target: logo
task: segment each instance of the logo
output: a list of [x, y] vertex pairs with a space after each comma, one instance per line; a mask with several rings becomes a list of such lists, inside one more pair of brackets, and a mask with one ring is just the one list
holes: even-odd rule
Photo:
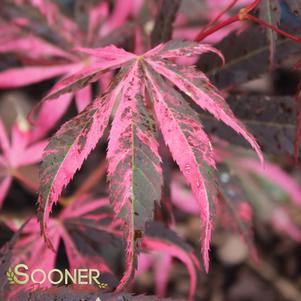
[[6, 274], [8, 280], [11, 285], [23, 285], [31, 282], [33, 284], [40, 284], [49, 283], [52, 285], [65, 285], [70, 284], [89, 285], [96, 284], [99, 288], [103, 289], [107, 287], [107, 283], [100, 282], [100, 271], [96, 269], [75, 269], [71, 271], [68, 270], [52, 269], [46, 272], [42, 269], [36, 268], [38, 269], [30, 270], [26, 264], [18, 264], [14, 268], [10, 267], [7, 271]]

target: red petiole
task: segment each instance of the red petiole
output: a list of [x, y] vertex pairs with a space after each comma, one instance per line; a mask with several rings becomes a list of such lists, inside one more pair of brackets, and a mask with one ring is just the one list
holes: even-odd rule
[[[197, 36], [195, 39], [196, 42], [199, 42], [203, 40], [208, 36], [229, 25], [238, 21], [242, 21], [249, 20], [259, 24], [272, 30], [290, 39], [299, 43], [301, 43], [301, 39], [294, 36], [284, 31], [265, 22], [250, 14], [248, 13], [251, 11], [255, 8], [260, 4], [261, 0], [256, 0], [250, 5], [240, 10], [239, 13], [232, 17], [219, 24], [206, 30], [202, 30]], [[231, 6], [233, 5], [229, 5], [228, 9], [233, 7]], [[210, 23], [209, 24], [215, 23], [215, 21]], [[224, 11], [223, 14], [225, 13]]]

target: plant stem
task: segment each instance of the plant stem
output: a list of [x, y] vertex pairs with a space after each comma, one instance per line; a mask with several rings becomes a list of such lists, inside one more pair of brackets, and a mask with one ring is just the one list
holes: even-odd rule
[[201, 32], [204, 32], [209, 28], [214, 25], [220, 20], [222, 16], [234, 7], [234, 5], [239, 1], [237, 0], [233, 0], [227, 7], [212, 20], [203, 28]]
[[[207, 30], [202, 29], [195, 39], [196, 42], [200, 42], [208, 36], [214, 33], [222, 28], [227, 26], [238, 21], [245, 20], [245, 16], [252, 10], [255, 8], [260, 4], [261, 0], [255, 0], [254, 2], [245, 8], [241, 9], [239, 13], [225, 21]], [[222, 12], [218, 18], [222, 15], [228, 10], [232, 8], [233, 5], [235, 5], [236, 1], [233, 1], [226, 9], [224, 12]], [[210, 23], [216, 23], [216, 20], [214, 20], [214, 21]]]
[[[221, 23], [216, 25], [217, 26], [212, 27], [207, 30], [203, 30], [199, 33], [195, 39], [196, 42], [200, 42], [204, 39], [210, 35], [227, 26], [238, 21], [244, 21], [248, 20], [261, 25], [282, 35], [296, 42], [301, 44], [301, 39], [290, 34], [280, 29], [265, 22], [250, 14], [248, 13], [255, 8], [260, 4], [261, 0], [257, 0], [247, 7], [240, 10], [238, 14]], [[232, 5], [235, 1], [231, 3]]]
[[229, 25], [238, 21], [239, 21], [239, 19], [238, 15], [236, 15], [221, 23], [203, 32], [203, 31], [200, 32], [195, 39], [196, 42], [200, 42], [208, 36]]

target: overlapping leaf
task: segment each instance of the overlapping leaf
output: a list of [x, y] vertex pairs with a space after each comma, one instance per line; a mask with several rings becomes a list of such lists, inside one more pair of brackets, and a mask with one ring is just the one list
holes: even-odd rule
[[[12, 249], [12, 254], [11, 265], [13, 266], [22, 262], [26, 263], [30, 270], [37, 268], [43, 269], [46, 272], [56, 267], [56, 259], [61, 241], [62, 242], [66, 253], [70, 270], [82, 268], [96, 268], [103, 274], [113, 274], [110, 264], [104, 250], [103, 242], [106, 241], [106, 248], [120, 240], [122, 235], [120, 231], [120, 221], [116, 220], [113, 221], [114, 214], [109, 205], [108, 199], [92, 199], [89, 197], [85, 196], [75, 200], [67, 207], [55, 218], [51, 218], [48, 223], [48, 234], [53, 246], [53, 250], [51, 250], [45, 245], [44, 240], [40, 234], [37, 220], [33, 219], [22, 228], [22, 234], [18, 239]], [[32, 286], [32, 282], [25, 285], [16, 287], [10, 294], [14, 295], [22, 289], [27, 290]], [[51, 287], [50, 283], [46, 280], [40, 287]], [[95, 236], [91, 240], [87, 235], [92, 232]]]
[[35, 191], [38, 189], [21, 177], [21, 167], [28, 166], [40, 162], [42, 158], [43, 151], [48, 142], [45, 140], [37, 141], [29, 130], [21, 129], [22, 125], [16, 122], [11, 129], [11, 140], [7, 134], [1, 119], [0, 122], [0, 208], [2, 206], [9, 189], [14, 178], [21, 180], [21, 182], [30, 188]]
[[[201, 69], [207, 73], [214, 84], [218, 86], [218, 88], [226, 88], [243, 84], [251, 80], [259, 77], [267, 72], [269, 65], [270, 44], [266, 38], [266, 33], [262, 31], [262, 27], [253, 27], [239, 33], [232, 33], [223, 39], [220, 43], [216, 44], [216, 47], [222, 52], [225, 57], [225, 65], [220, 69], [220, 60], [211, 54], [206, 54], [200, 58], [198, 65]], [[279, 66], [283, 65], [288, 56], [293, 57], [300, 53], [301, 45], [292, 41], [279, 36], [276, 42], [276, 50], [273, 63]], [[290, 33], [297, 34], [296, 30], [290, 30]]]
[[[197, 274], [196, 268], [199, 268], [199, 262], [194, 254], [193, 249], [180, 238], [176, 233], [157, 222], [156, 222], [146, 224], [146, 229], [145, 236], [142, 240], [142, 245], [147, 251], [151, 250], [156, 251], [163, 252], [164, 255], [170, 256], [179, 259], [186, 267], [190, 278], [189, 299], [192, 300], [195, 296], [198, 275]], [[168, 274], [168, 268], [171, 264], [169, 260], [167, 260], [167, 270], [163, 271], [161, 266], [156, 267], [157, 273], [162, 276], [158, 278], [160, 279], [167, 278]], [[158, 283], [162, 288], [163, 283]]]
[[[228, 98], [227, 100], [231, 108], [236, 115], [248, 128], [258, 142], [265, 154], [293, 156], [294, 152], [294, 146], [293, 144], [296, 120], [296, 114], [297, 106], [295, 100], [291, 97], [276, 96], [260, 97], [252, 95], [248, 95], [240, 96], [236, 95]], [[214, 134], [221, 138], [226, 140], [232, 144], [244, 146], [246, 145], [244, 140], [234, 135], [232, 130], [219, 123], [210, 116], [200, 111], [201, 117], [204, 122], [205, 128], [208, 133]], [[300, 157], [300, 152], [298, 152], [297, 157]], [[256, 111], [252, 109], [256, 107]]]

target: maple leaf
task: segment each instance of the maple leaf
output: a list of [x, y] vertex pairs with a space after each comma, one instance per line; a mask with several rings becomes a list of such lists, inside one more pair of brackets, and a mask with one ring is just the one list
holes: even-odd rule
[[[54, 3], [45, 3], [45, 1], [26, 1], [16, 0], [16, 4], [22, 12], [27, 21], [30, 24], [32, 16], [26, 12], [26, 8], [38, 8], [37, 14], [40, 13], [47, 18], [49, 29], [62, 36], [59, 43], [47, 42], [40, 32], [34, 34], [31, 29], [28, 34], [21, 24], [20, 26], [15, 20], [16, 16], [11, 16], [11, 24], [0, 21], [0, 30], [1, 34], [0, 41], [0, 53], [5, 53], [14, 54], [16, 57], [24, 66], [16, 67], [7, 69], [0, 72], [0, 89], [19, 88], [54, 78], [59, 77], [63, 78], [83, 68], [94, 64], [94, 60], [90, 56], [72, 52], [72, 48], [82, 46], [93, 45], [94, 41], [104, 40], [117, 28], [126, 22], [127, 17], [131, 14], [131, 9], [135, 7], [133, 1], [117, 1], [111, 15], [109, 13], [108, 3], [104, 2], [97, 5], [93, 5], [87, 13], [89, 21], [89, 27], [86, 35], [83, 35], [79, 25], [61, 13], [58, 6]], [[40, 108], [39, 118], [35, 122], [40, 130], [36, 132], [35, 138], [40, 138], [57, 124], [59, 120], [64, 114], [74, 98], [78, 112], [81, 112], [92, 100], [92, 86], [87, 86], [73, 93], [66, 94], [51, 101], [45, 102]], [[108, 72], [106, 76], [102, 76], [99, 81], [99, 88], [104, 91], [113, 76]]]
[[[259, 11], [259, 18], [268, 24], [275, 27], [279, 27], [281, 20], [282, 12], [285, 8], [281, 7], [281, 4], [287, 5], [288, 10], [295, 14], [296, 16], [300, 16], [301, 10], [301, 6], [298, 0], [284, 0], [282, 4], [281, 1], [269, 0], [261, 1], [257, 8]], [[274, 63], [274, 59], [276, 47], [276, 42], [279, 35], [274, 31], [272, 29], [266, 28], [267, 38], [269, 42], [270, 50], [270, 63], [272, 64]]]
[[2, 206], [8, 191], [11, 185], [13, 178], [18, 178], [25, 184], [29, 184], [21, 175], [19, 172], [19, 168], [29, 165], [37, 163], [41, 161], [44, 148], [45, 148], [48, 142], [47, 140], [37, 140], [33, 139], [30, 130], [26, 129], [22, 129], [22, 123], [17, 122], [12, 126], [11, 133], [11, 142], [9, 139], [3, 124], [0, 119], [0, 151], [1, 149], [0, 158], [0, 207]]
[[197, 279], [197, 275], [196, 268], [199, 268], [199, 261], [194, 254], [193, 249], [180, 238], [170, 229], [166, 228], [160, 223], [157, 222], [147, 223], [146, 231], [141, 244], [147, 253], [141, 253], [139, 256], [137, 276], [153, 266], [156, 280], [156, 294], [160, 297], [165, 296], [166, 288], [167, 290], [168, 279], [172, 265], [172, 259], [176, 258], [184, 264], [189, 274], [190, 279], [189, 300], [193, 299], [196, 291]]
[[41, 174], [41, 186], [39, 199], [40, 219], [43, 231], [47, 235], [45, 228], [52, 206], [57, 200], [64, 186], [68, 183], [101, 136], [108, 121], [113, 105], [117, 106], [115, 117], [112, 126], [108, 148], [110, 191], [115, 213], [125, 221], [125, 235], [127, 244], [126, 271], [117, 290], [121, 289], [131, 280], [136, 264], [136, 248], [145, 230], [145, 223], [153, 218], [154, 202], [160, 200], [161, 192], [162, 174], [154, 124], [156, 120], [174, 159], [190, 185], [199, 205], [202, 224], [201, 234], [203, 259], [206, 271], [208, 270], [209, 250], [211, 231], [211, 214], [210, 210], [216, 197], [214, 174], [215, 164], [212, 147], [197, 115], [175, 86], [199, 106], [232, 128], [246, 139], [256, 151], [262, 162], [264, 158], [255, 140], [242, 123], [238, 121], [223, 98], [202, 72], [192, 67], [185, 67], [174, 64], [171, 60], [185, 56], [189, 57], [211, 51], [221, 54], [212, 47], [192, 42], [178, 41], [169, 41], [139, 56], [113, 46], [94, 49], [78, 48], [79, 52], [94, 56], [95, 64], [80, 71], [56, 84], [45, 99], [55, 98], [65, 93], [73, 92], [98, 80], [104, 72], [121, 68], [113, 84], [102, 98], [86, 109], [77, 117], [65, 124], [51, 140], [44, 155]]
[[[227, 36], [222, 41], [214, 46], [221, 51], [225, 57], [225, 65], [221, 69], [219, 59], [210, 54], [206, 54], [200, 58], [198, 66], [209, 75], [209, 77], [218, 88], [227, 88], [241, 85], [253, 79], [258, 78], [267, 72], [269, 66], [270, 44], [266, 37], [266, 32], [263, 32], [261, 27], [251, 27], [242, 32], [234, 32]], [[301, 49], [300, 44], [285, 38], [279, 37], [275, 42], [277, 51], [275, 52], [274, 59], [278, 66], [284, 66], [284, 62], [288, 56], [298, 55]], [[293, 29], [289, 31], [298, 35], [298, 31]]]
[[6, 274], [9, 269], [10, 266], [13, 258], [13, 255], [11, 250], [15, 247], [15, 245], [19, 238], [23, 229], [26, 226], [27, 222], [25, 222], [21, 228], [17, 231], [14, 234], [10, 241], [7, 242], [0, 250], [0, 260], [1, 258], [0, 265], [0, 273], [2, 281], [0, 283], [0, 296], [2, 300], [7, 300], [8, 283], [8, 279]]
[[[234, 215], [238, 213], [242, 214], [240, 221], [236, 218], [235, 219], [239, 221], [238, 226], [246, 241], [250, 242], [250, 235], [244, 235], [248, 229], [246, 227], [250, 221], [250, 212], [254, 210], [256, 217], [269, 222], [278, 230], [285, 233], [293, 239], [299, 242], [301, 238], [301, 231], [298, 226], [294, 221], [293, 215], [289, 211], [289, 206], [293, 206], [301, 207], [301, 190], [297, 181], [280, 167], [271, 161], [266, 161], [265, 166], [263, 170], [256, 160], [247, 151], [231, 146], [231, 151], [228, 144], [217, 140], [216, 149], [218, 153], [218, 160], [227, 165], [230, 171], [224, 177], [220, 176], [225, 184], [221, 184], [221, 188], [231, 185], [228, 195], [232, 198], [227, 200], [226, 190], [222, 191], [224, 197], [225, 205], [229, 210], [239, 199], [249, 201], [246, 203], [251, 205], [252, 210], [244, 205], [238, 209], [243, 209], [243, 211], [239, 210], [233, 211]], [[236, 187], [233, 186], [233, 178], [238, 178], [241, 185]], [[241, 193], [245, 190], [245, 196]]]
[[[295, 126], [299, 118], [295, 116], [298, 109], [298, 105], [292, 96], [267, 96], [258, 98], [256, 95], [232, 95], [227, 98], [227, 102], [237, 117], [245, 124], [256, 139], [265, 154], [292, 156], [294, 153], [294, 138]], [[208, 114], [199, 111], [201, 118], [204, 122], [206, 131], [230, 142], [231, 144], [245, 146], [245, 141], [239, 137], [233, 135], [233, 131], [217, 121]], [[296, 157], [300, 156], [298, 150]], [[257, 110], [252, 110], [255, 106]]]
[[[251, 205], [251, 201], [240, 182], [238, 177], [235, 177], [225, 170], [225, 166], [219, 165], [218, 188], [219, 196], [216, 217], [217, 221], [222, 227], [239, 233], [247, 244], [254, 258], [257, 259], [257, 255], [253, 240], [252, 214], [253, 212]], [[187, 213], [197, 215], [199, 214], [198, 204], [194, 196], [183, 180], [183, 176], [179, 174], [175, 174], [172, 179], [171, 186], [171, 200], [174, 205], [181, 210]]]
[[[111, 244], [116, 243], [122, 236], [120, 229], [121, 221], [113, 218], [114, 216], [110, 206], [109, 200], [105, 198], [94, 199], [86, 195], [74, 200], [55, 217], [50, 219], [48, 225], [48, 231], [52, 244], [53, 250], [48, 248], [40, 234], [39, 225], [37, 219], [32, 219], [23, 227], [21, 236], [16, 242], [12, 250], [11, 266], [24, 262], [29, 267], [30, 271], [36, 268], [42, 269], [46, 272], [56, 267], [56, 259], [60, 243], [63, 242], [67, 257], [70, 270], [85, 268], [96, 268], [103, 274], [109, 274], [113, 277], [114, 273], [101, 252], [102, 251], [103, 241], [106, 241], [106, 247]], [[20, 290], [30, 288], [32, 284], [29, 283], [14, 290], [11, 294], [15, 294]], [[45, 288], [50, 286], [50, 282], [46, 282], [40, 285]], [[93, 239], [87, 234], [92, 232], [94, 235]], [[96, 249], [95, 244], [101, 247]]]
[[[72, 53], [58, 47], [32, 34], [24, 36], [23, 31], [16, 27], [16, 31], [0, 48], [0, 53], [13, 53], [17, 56], [22, 58], [25, 62], [29, 61], [26, 66], [11, 68], [0, 72], [0, 89], [16, 88], [26, 86], [60, 76], [67, 76], [82, 68], [87, 64], [84, 58], [74, 56]], [[92, 94], [91, 86], [79, 91], [73, 95], [66, 95], [56, 100], [61, 104], [60, 110], [54, 108], [58, 105], [56, 104], [46, 104], [48, 109], [53, 109], [56, 114], [52, 114], [53, 123], [46, 128], [53, 126], [64, 113], [71, 102], [72, 98], [75, 97], [76, 105], [79, 112], [82, 111], [85, 106], [91, 102]]]
[[[16, 240], [10, 252], [5, 254], [13, 257], [5, 264], [13, 266], [24, 261], [31, 271], [37, 268], [43, 269], [46, 273], [56, 267], [56, 260], [60, 244], [60, 242], [63, 242], [68, 261], [68, 265], [70, 270], [82, 268], [94, 268], [99, 270], [102, 275], [112, 275], [114, 278], [114, 273], [109, 264], [117, 259], [108, 258], [104, 251], [108, 246], [112, 246], [122, 238], [122, 221], [115, 218], [108, 199], [104, 198], [94, 199], [87, 195], [76, 199], [71, 198], [71, 203], [66, 207], [55, 217], [50, 219], [48, 223], [48, 232], [53, 244], [54, 252], [46, 246], [43, 239], [40, 235], [37, 219], [32, 219], [22, 227], [22, 231], [18, 230], [13, 221], [9, 223], [10, 228], [20, 234]], [[189, 298], [191, 299], [195, 295], [197, 280], [197, 268], [199, 268], [199, 262], [197, 258], [194, 254], [193, 248], [184, 242], [176, 233], [157, 222], [153, 222], [146, 225], [146, 231], [141, 243], [141, 250], [146, 257], [149, 252], [159, 252], [159, 255], [167, 259], [166, 271], [162, 272], [162, 266], [160, 266], [160, 272], [163, 277], [158, 277], [158, 281], [166, 279], [165, 283], [160, 283], [161, 291], [160, 295], [164, 296], [164, 291], [162, 290], [167, 282], [168, 272], [172, 265], [171, 258], [178, 258], [186, 267], [190, 277], [190, 285]], [[16, 294], [21, 290], [25, 290], [30, 289], [31, 284], [25, 284], [14, 289], [11, 296]], [[40, 283], [41, 288], [46, 288], [50, 286], [49, 282]], [[105, 241], [105, 249], [103, 243]], [[111, 283], [107, 284], [111, 287]]]

